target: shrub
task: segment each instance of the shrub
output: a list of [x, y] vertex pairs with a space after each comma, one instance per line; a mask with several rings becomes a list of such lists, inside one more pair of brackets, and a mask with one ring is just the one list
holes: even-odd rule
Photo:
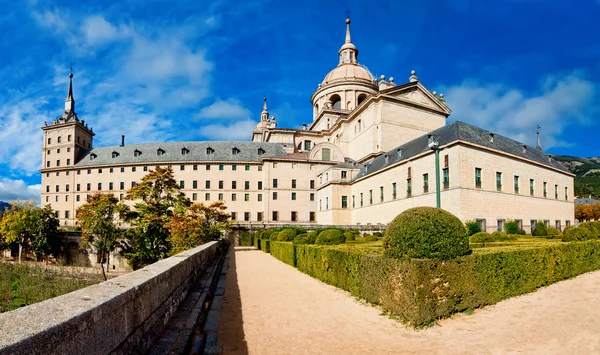
[[572, 227], [566, 227], [563, 233], [562, 241], [566, 242], [575, 241], [582, 241], [596, 238], [590, 229], [585, 227], [581, 228], [583, 224], [576, 228]]
[[374, 235], [366, 234], [364, 238], [364, 240], [367, 242], [371, 242], [376, 241], [379, 239]]
[[266, 239], [261, 239], [260, 242], [260, 248], [263, 252], [268, 253], [270, 252], [270, 240]]
[[486, 232], [479, 232], [469, 237], [469, 241], [473, 243], [489, 242], [492, 241], [492, 235]]
[[296, 262], [296, 254], [294, 244], [287, 242], [274, 241], [270, 243], [270, 251], [271, 255], [280, 260], [290, 265], [295, 266]]
[[293, 241], [293, 244], [309, 244], [308, 241], [308, 236], [305, 232], [304, 234], [300, 234], [295, 237]]
[[554, 227], [548, 227], [547, 230], [547, 236], [553, 237], [558, 235], [561, 233]]
[[274, 231], [276, 232], [274, 232], [270, 235], [269, 240], [273, 241], [277, 241], [278, 236], [280, 232]]
[[396, 258], [401, 258], [407, 256], [411, 258], [431, 258], [443, 260], [448, 260], [464, 255], [470, 254], [469, 239], [465, 227], [457, 217], [445, 210], [431, 207], [415, 207], [407, 210], [398, 215], [389, 225], [385, 234], [384, 241], [385, 255]]
[[470, 242], [473, 243], [493, 242], [504, 241], [513, 241], [517, 239], [517, 235], [511, 233], [510, 235], [500, 231], [496, 231], [491, 234], [485, 232], [481, 232], [477, 233], [469, 238]]
[[343, 244], [345, 241], [344, 235], [342, 231], [338, 229], [327, 229], [322, 232], [318, 235], [316, 239], [315, 244], [328, 245], [332, 245]]
[[344, 231], [344, 236], [346, 241], [354, 241], [356, 238], [354, 233], [350, 231], [346, 231], [345, 233]]
[[467, 221], [466, 223], [466, 227], [468, 235], [469, 236], [471, 236], [477, 233], [482, 232], [481, 228], [478, 222], [474, 221]]
[[598, 236], [600, 233], [600, 231], [596, 228], [596, 224], [593, 222], [583, 222], [585, 223], [581, 223], [577, 228], [580, 229], [584, 229], [588, 231], [591, 236], [587, 239], [591, 239], [593, 237], [598, 237]]
[[278, 232], [277, 239], [279, 241], [293, 241], [297, 234], [295, 229], [294, 229], [288, 228], [290, 229], [285, 229], [280, 232]]
[[275, 232], [274, 229], [265, 229], [261, 234], [260, 240], [261, 239], [265, 239], [269, 240], [271, 235], [271, 234]]
[[517, 233], [519, 235], [525, 235], [527, 234], [525, 230], [523, 229], [519, 229]]
[[383, 238], [383, 234], [380, 232], [374, 232], [373, 235], [374, 237], [379, 238]]
[[315, 244], [318, 234], [316, 231], [312, 231], [312, 232], [307, 233], [307, 244]]
[[520, 234], [518, 233], [519, 231], [518, 224], [517, 222], [513, 220], [510, 220], [505, 223], [505, 225], [506, 233], [510, 235], [511, 234]]
[[546, 236], [547, 234], [547, 229], [543, 221], [538, 221], [533, 231], [532, 232], [532, 236]]

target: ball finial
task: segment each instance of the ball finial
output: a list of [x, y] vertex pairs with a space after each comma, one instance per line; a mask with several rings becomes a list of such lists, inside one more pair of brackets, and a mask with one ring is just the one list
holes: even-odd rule
[[389, 80], [390, 82], [394, 82], [394, 77], [390, 77]]
[[444, 94], [442, 93], [441, 92], [439, 96], [441, 96], [439, 97], [443, 99], [444, 98]]
[[380, 78], [381, 80], [385, 80], [385, 75], [381, 75]]
[[350, 24], [351, 20], [348, 18], [345, 20], [346, 24]]
[[69, 75], [69, 78], [73, 78], [73, 74], [71, 72]]
[[431, 93], [435, 96], [438, 94], [436, 93], [438, 92], [434, 91]]
[[411, 72], [411, 75], [415, 75], [416, 73], [415, 69], [414, 71], [413, 69]]

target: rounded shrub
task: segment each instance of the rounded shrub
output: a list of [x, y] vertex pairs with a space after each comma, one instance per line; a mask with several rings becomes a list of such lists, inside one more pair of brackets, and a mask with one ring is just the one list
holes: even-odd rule
[[519, 235], [525, 235], [527, 234], [525, 230], [523, 229], [519, 229], [517, 233]]
[[593, 222], [583, 222], [585, 223], [581, 223], [577, 228], [580, 229], [584, 229], [588, 231], [593, 237], [598, 237], [599, 234], [600, 236], [600, 231], [596, 228], [596, 224]]
[[586, 228], [582, 228], [580, 226], [576, 228], [572, 227], [566, 227], [563, 233], [562, 241], [566, 242], [575, 241], [580, 241], [587, 240], [595, 238], [593, 234], [590, 230]]
[[354, 233], [352, 231], [348, 231], [344, 232], [345, 241], [353, 241], [357, 238], [355, 238], [355, 233]]
[[496, 231], [491, 234], [491, 235], [494, 241], [504, 241], [508, 240], [508, 238], [507, 233], [500, 231]]
[[544, 223], [544, 222], [539, 221], [535, 226], [535, 227], [532, 233], [532, 236], [546, 236], [547, 234], [547, 229]]
[[309, 244], [308, 241], [308, 236], [305, 232], [304, 234], [300, 234], [295, 237], [292, 242], [294, 243], [292, 244]]
[[378, 239], [375, 235], [367, 234], [365, 234], [364, 239], [366, 242], [370, 242], [377, 241]]
[[467, 221], [465, 225], [466, 225], [467, 232], [469, 236], [471, 236], [477, 233], [481, 232], [481, 228], [479, 224], [475, 221]]
[[559, 235], [560, 233], [557, 228], [553, 227], [548, 227], [547, 230], [547, 236], [549, 237], [553, 237]]
[[517, 221], [511, 220], [510, 220], [505, 223], [505, 225], [506, 233], [509, 235], [514, 234], [518, 234], [518, 232], [519, 230]]
[[288, 229], [284, 229], [278, 233], [277, 238], [278, 241], [293, 241], [297, 234], [295, 229], [289, 228]]
[[277, 241], [278, 235], [281, 232], [273, 232], [270, 236], [269, 240], [270, 239], [272, 241]]
[[315, 244], [318, 234], [316, 231], [312, 231], [312, 232], [307, 233], [307, 240], [308, 244]]
[[478, 232], [469, 237], [469, 241], [473, 243], [489, 242], [493, 239], [491, 234], [486, 232]]
[[273, 229], [265, 229], [261, 234], [261, 235], [260, 239], [264, 239], [269, 240], [271, 235], [275, 232]]
[[264, 230], [259, 230], [255, 232], [253, 238], [256, 239], [261, 239], [261, 235], [263, 234]]
[[396, 258], [401, 258], [407, 256], [411, 258], [429, 258], [447, 260], [471, 253], [467, 232], [462, 222], [454, 215], [442, 209], [430, 207], [415, 207], [407, 210], [398, 215], [388, 226], [384, 238], [385, 255]]
[[383, 238], [383, 233], [379, 232], [374, 232], [373, 235], [374, 237], [379, 238]]
[[319, 234], [316, 239], [315, 244], [326, 245], [334, 245], [343, 244], [345, 241], [344, 235], [342, 231], [338, 229], [326, 229]]

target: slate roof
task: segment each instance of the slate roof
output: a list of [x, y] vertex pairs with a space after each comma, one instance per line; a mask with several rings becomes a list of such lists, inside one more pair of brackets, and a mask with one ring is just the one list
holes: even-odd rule
[[600, 203], [600, 200], [593, 199], [589, 198], [577, 198], [573, 200], [575, 204], [595, 204]]
[[[457, 121], [429, 133], [433, 135], [434, 140], [438, 141], [440, 147], [459, 140], [511, 154], [569, 173], [569, 171], [561, 164], [553, 159], [549, 159], [548, 155], [532, 146], [526, 145], [526, 153], [522, 151], [524, 144], [509, 138], [494, 133], [493, 143], [490, 142], [490, 135], [491, 131], [482, 129], [475, 126]], [[431, 149], [428, 147], [429, 141], [428, 134], [426, 134], [402, 145], [386, 153], [381, 155], [364, 165], [364, 169], [355, 177], [358, 179], [373, 173], [401, 161], [408, 159]]]
[[[230, 161], [247, 162], [259, 162], [264, 158], [287, 156], [282, 143], [210, 141], [208, 142], [174, 142], [139, 144], [94, 148], [89, 151], [85, 151], [74, 167], [82, 167], [103, 165], [168, 163], [175, 162], [226, 162]], [[213, 154], [207, 154], [207, 148], [212, 148]], [[188, 150], [187, 154], [182, 154], [183, 147]], [[156, 154], [159, 149], [165, 152], [161, 155]], [[237, 148], [237, 153], [233, 154], [233, 148]], [[259, 154], [259, 149], [263, 150], [264, 154]], [[136, 156], [136, 150], [142, 153]], [[112, 152], [116, 153], [114, 158]], [[96, 156], [91, 159], [92, 155]]]

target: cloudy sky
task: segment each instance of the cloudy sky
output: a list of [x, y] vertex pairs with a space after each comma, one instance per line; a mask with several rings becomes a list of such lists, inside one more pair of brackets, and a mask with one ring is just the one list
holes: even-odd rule
[[337, 52], [344, 40], [346, 9], [351, 10], [352, 37], [360, 52], [358, 59], [376, 75], [394, 76], [397, 83], [407, 82], [412, 69], [429, 89], [444, 93], [453, 112], [449, 119], [471, 123], [534, 145], [536, 123], [542, 125], [542, 145], [549, 153], [599, 157], [600, 148], [595, 140], [600, 130], [600, 25], [600, 1], [519, 0], [481, 1], [472, 0], [372, 1], [345, 0], [331, 1], [220, 0], [214, 1], [153, 0], [105, 1], [0, 1], [0, 200], [7, 201], [18, 197], [39, 199], [42, 136], [41, 125], [61, 115], [67, 91], [69, 64], [73, 63], [76, 110], [96, 131], [95, 146], [119, 145], [121, 133], [129, 143], [181, 140], [248, 140], [262, 108], [262, 97], [267, 94], [270, 111], [282, 127], [298, 127], [312, 119], [310, 96], [327, 72], [337, 64]]

